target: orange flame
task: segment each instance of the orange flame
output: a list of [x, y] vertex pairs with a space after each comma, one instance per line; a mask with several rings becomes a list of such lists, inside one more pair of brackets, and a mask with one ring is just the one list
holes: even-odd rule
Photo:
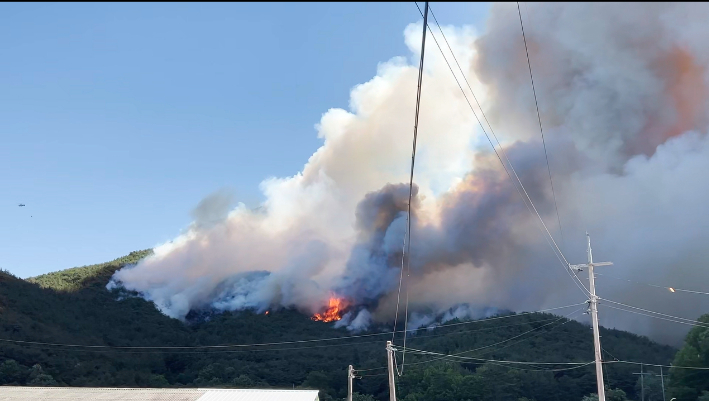
[[325, 312], [321, 313], [316, 313], [312, 318], [312, 320], [317, 321], [330, 322], [340, 320], [342, 317], [343, 310], [347, 305], [344, 299], [339, 298], [331, 296], [328, 302], [328, 306]]
[[269, 311], [267, 311], [266, 310], [265, 315], [268, 315], [269, 313]]

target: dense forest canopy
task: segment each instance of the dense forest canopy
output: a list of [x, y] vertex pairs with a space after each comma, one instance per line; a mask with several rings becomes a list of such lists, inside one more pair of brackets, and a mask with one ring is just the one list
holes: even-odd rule
[[[349, 363], [361, 370], [355, 384], [356, 400], [385, 400], [388, 396], [384, 343], [392, 337], [386, 333], [370, 332], [365, 336], [337, 340], [250, 347], [157, 350], [149, 347], [267, 343], [351, 336], [345, 329], [335, 329], [332, 323], [315, 322], [294, 310], [283, 309], [266, 315], [251, 312], [195, 313], [187, 323], [166, 317], [144, 299], [104, 288], [114, 270], [147, 256], [151, 251], [141, 251], [105, 264], [76, 268], [24, 280], [0, 271], [0, 385], [35, 385], [137, 387], [243, 387], [319, 388], [322, 400], [344, 399], [347, 389], [346, 370]], [[590, 326], [552, 314], [534, 313], [418, 331], [406, 342], [413, 348], [448, 354], [477, 349], [464, 355], [475, 359], [457, 362], [407, 353], [405, 372], [398, 380], [398, 398], [411, 401], [426, 400], [580, 400], [596, 391], [594, 366], [535, 365], [523, 368], [490, 360], [549, 362], [588, 362], [594, 359]], [[648, 364], [708, 366], [708, 330], [699, 326], [690, 332], [686, 344], [680, 351], [627, 332], [602, 329], [604, 356], [607, 360], [640, 361]], [[612, 397], [639, 399], [638, 365], [614, 363], [605, 365], [606, 380]], [[671, 390], [685, 399], [707, 399], [707, 371], [691, 372], [670, 370]], [[102, 345], [109, 348], [68, 347], [28, 343], [24, 341], [59, 344]], [[143, 349], [113, 349], [132, 346]]]

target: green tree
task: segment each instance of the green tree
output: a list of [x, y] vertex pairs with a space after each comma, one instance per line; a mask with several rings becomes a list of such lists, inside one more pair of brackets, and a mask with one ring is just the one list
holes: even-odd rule
[[160, 388], [169, 387], [169, 383], [167, 379], [162, 375], [152, 375], [149, 380], [148, 386], [154, 388]]
[[56, 380], [50, 375], [45, 373], [38, 363], [31, 368], [29, 376], [29, 381], [26, 383], [31, 386], [56, 386], [57, 384]]
[[317, 389], [328, 392], [331, 389], [330, 376], [326, 373], [322, 371], [312, 371], [308, 373], [305, 381], [302, 383], [302, 387], [306, 388]]
[[[662, 384], [660, 378], [654, 374], [655, 375], [645, 375], [643, 380], [639, 377], [637, 381], [635, 389], [636, 393], [640, 399], [641, 394], [644, 394], [645, 399], [641, 401], [663, 401], [663, 393]], [[641, 390], [642, 381], [643, 383], [643, 393]]]
[[708, 314], [704, 314], [697, 320], [705, 325], [697, 326], [690, 330], [686, 337], [684, 345], [677, 353], [672, 365], [679, 367], [672, 367], [670, 371], [669, 394], [681, 400], [699, 400], [708, 390], [708, 374], [707, 370], [697, 369], [687, 369], [681, 367], [689, 367], [708, 368]]
[[26, 368], [22, 366], [14, 360], [8, 359], [3, 362], [0, 366], [0, 385], [5, 384], [20, 384], [24, 377]]
[[355, 392], [353, 392], [353, 396], [352, 400], [355, 401], [376, 401], [376, 400], [372, 395], [366, 394], [362, 394]]
[[244, 375], [239, 375], [239, 376], [232, 380], [232, 383], [235, 387], [240, 388], [251, 388], [255, 386], [255, 383], [248, 376]]
[[[609, 401], [628, 401], [627, 395], [623, 390], [619, 389], [608, 389], [605, 391], [606, 399]], [[598, 396], [595, 392], [582, 398], [582, 401], [598, 401]]]

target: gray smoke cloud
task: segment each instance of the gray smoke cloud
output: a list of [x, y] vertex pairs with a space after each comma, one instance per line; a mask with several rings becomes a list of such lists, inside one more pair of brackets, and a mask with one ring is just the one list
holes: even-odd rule
[[204, 198], [191, 213], [194, 225], [200, 228], [209, 228], [224, 221], [236, 203], [236, 199], [233, 193], [225, 189], [222, 189]]
[[[708, 52], [708, 4], [698, 3], [534, 3], [521, 6], [564, 238], [560, 236], [515, 4], [494, 4], [484, 34], [469, 28], [443, 28], [506, 153], [543, 220], [571, 263], [586, 262], [586, 230], [592, 235], [595, 260], [612, 260], [615, 266], [600, 268], [598, 289], [601, 297], [691, 319], [707, 311], [707, 297], [674, 293], [610, 277], [708, 291]], [[231, 310], [294, 307], [306, 313], [322, 312], [331, 297], [343, 298], [347, 313], [335, 325], [357, 331], [392, 321], [396, 309], [406, 222], [411, 134], [421, 23], [404, 29], [412, 60], [397, 57], [379, 66], [376, 78], [352, 89], [350, 110], [330, 109], [315, 128], [323, 143], [298, 175], [268, 179], [261, 184], [266, 200], [258, 212], [240, 205], [230, 211], [231, 199], [219, 193], [204, 200], [193, 214], [195, 222], [176, 240], [155, 248], [155, 254], [136, 265], [116, 272], [110, 285], [137, 291], [168, 315], [182, 320], [191, 309]], [[403, 277], [412, 324], [425, 326], [455, 317], [480, 318], [498, 310], [529, 311], [585, 301], [550, 248], [537, 217], [530, 212], [486, 141], [439, 52], [431, 47], [426, 55], [412, 214], [410, 272]], [[664, 342], [677, 343], [688, 327], [601, 306], [601, 324], [645, 334]]]

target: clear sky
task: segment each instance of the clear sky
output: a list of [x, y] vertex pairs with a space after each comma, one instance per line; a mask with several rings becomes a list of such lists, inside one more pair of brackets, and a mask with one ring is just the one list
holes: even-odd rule
[[[176, 236], [190, 221], [190, 211], [205, 196], [221, 188], [229, 188], [247, 205], [256, 206], [262, 198], [257, 185], [268, 176], [290, 176], [299, 171], [320, 143], [314, 128], [322, 113], [333, 107], [347, 108], [350, 88], [375, 76], [378, 63], [408, 53], [402, 36], [405, 26], [422, 18], [413, 3], [273, 3], [269, 4], [199, 3], [5, 3], [0, 5], [0, 46], [3, 50], [0, 77], [0, 267], [23, 278], [65, 268], [107, 261], [135, 250], [149, 248]], [[441, 24], [473, 25], [482, 31], [489, 4], [431, 3]]]

